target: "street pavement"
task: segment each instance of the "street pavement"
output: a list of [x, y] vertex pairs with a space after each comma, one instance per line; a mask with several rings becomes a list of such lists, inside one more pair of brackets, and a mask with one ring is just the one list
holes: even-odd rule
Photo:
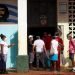
[[23, 73], [11, 72], [7, 73], [9, 74], [0, 74], [1, 75], [75, 75], [75, 72], [59, 72], [47, 71], [48, 70], [44, 71], [46, 70], [42, 71], [34, 71], [36, 70], [32, 71], [34, 70], [29, 70], [28, 72]]

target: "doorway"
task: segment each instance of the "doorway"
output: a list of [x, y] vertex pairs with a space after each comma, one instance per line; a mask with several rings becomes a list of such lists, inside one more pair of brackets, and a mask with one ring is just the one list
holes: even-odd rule
[[57, 30], [57, 0], [27, 0], [27, 18], [28, 32], [28, 36], [31, 35], [35, 36], [34, 37], [38, 35], [41, 36], [42, 36], [44, 32], [45, 32], [49, 33], [53, 36]]
[[26, 0], [28, 1], [27, 4], [27, 17], [28, 31], [28, 35], [32, 34], [35, 35], [33, 34], [39, 35], [37, 34], [41, 35], [42, 32], [48, 32], [52, 34], [52, 36], [55, 32], [57, 28], [57, 0]]

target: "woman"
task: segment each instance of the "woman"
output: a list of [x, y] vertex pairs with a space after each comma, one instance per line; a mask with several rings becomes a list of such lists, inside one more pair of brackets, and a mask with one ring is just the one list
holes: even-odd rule
[[0, 60], [1, 58], [0, 63], [1, 63], [0, 66], [1, 64], [0, 71], [2, 73], [7, 73], [6, 70], [6, 62], [7, 58], [8, 48], [14, 46], [14, 44], [8, 45], [6, 42], [7, 39], [5, 35], [2, 34], [0, 35], [1, 39], [0, 45], [1, 49], [0, 54]]

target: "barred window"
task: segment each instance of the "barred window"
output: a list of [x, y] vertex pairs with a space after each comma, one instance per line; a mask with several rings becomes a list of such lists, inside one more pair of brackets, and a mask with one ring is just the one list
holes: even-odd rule
[[69, 20], [68, 18], [69, 26], [69, 32], [72, 32], [72, 37], [75, 38], [75, 0], [68, 0], [68, 13], [69, 15], [68, 16]]

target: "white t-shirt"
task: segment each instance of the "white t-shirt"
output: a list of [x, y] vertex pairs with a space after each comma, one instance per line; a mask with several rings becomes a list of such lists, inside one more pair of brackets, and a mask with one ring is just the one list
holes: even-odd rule
[[3, 45], [3, 54], [7, 54], [8, 52], [8, 45], [5, 41], [1, 41], [0, 44], [1, 45]]
[[54, 54], [58, 54], [58, 41], [54, 39], [51, 41], [51, 51], [52, 49]]
[[43, 47], [45, 44], [43, 40], [39, 39], [35, 40], [33, 45], [36, 46], [36, 52], [43, 52]]

